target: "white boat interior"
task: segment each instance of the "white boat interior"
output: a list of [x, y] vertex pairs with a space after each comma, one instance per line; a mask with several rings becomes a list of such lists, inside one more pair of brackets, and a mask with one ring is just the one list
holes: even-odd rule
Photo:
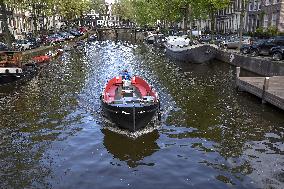
[[[205, 45], [203, 44], [195, 44], [189, 39], [187, 35], [183, 35], [185, 36], [170, 36], [166, 38], [167, 40], [166, 44], [166, 48], [171, 49], [173, 51], [181, 51], [198, 47], [203, 46]], [[217, 48], [219, 48], [215, 45], [211, 44], [206, 44], [207, 46], [211, 46]]]
[[22, 69], [17, 67], [1, 67], [0, 69], [0, 73], [2, 74], [6, 73], [4, 74], [11, 73], [22, 73]]

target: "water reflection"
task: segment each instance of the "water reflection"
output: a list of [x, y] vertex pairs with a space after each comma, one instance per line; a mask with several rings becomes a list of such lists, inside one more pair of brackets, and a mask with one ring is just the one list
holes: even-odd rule
[[[143, 163], [143, 159], [148, 156], [150, 156], [154, 153], [160, 149], [156, 141], [159, 137], [159, 134], [157, 130], [154, 131], [146, 134], [134, 139], [124, 135], [111, 131], [108, 129], [103, 129], [102, 131], [104, 135], [104, 139], [103, 143], [106, 149], [112, 154], [114, 158], [118, 158], [119, 160], [124, 161], [128, 164], [128, 166], [133, 168], [139, 165], [145, 165], [145, 163]], [[153, 163], [146, 163], [146, 165], [152, 166], [155, 164]]]
[[46, 165], [41, 164], [41, 160], [46, 150], [49, 146], [50, 142], [60, 140], [64, 140], [67, 135], [79, 130], [75, 127], [70, 127], [70, 123], [77, 119], [80, 119], [80, 115], [74, 114], [77, 105], [76, 94], [82, 88], [84, 77], [84, 70], [81, 69], [83, 60], [82, 56], [78, 56], [73, 54], [65, 54], [57, 61], [53, 61], [43, 67], [39, 72], [37, 76], [30, 81], [22, 85], [9, 85], [1, 88], [0, 103], [0, 132], [1, 136], [0, 149], [0, 166], [2, 171], [0, 173], [1, 177], [0, 179], [1, 187], [6, 188], [29, 188], [31, 185], [38, 184], [43, 187], [48, 184], [44, 180], [50, 173], [50, 167]]
[[[183, 64], [169, 60], [160, 52], [146, 46], [136, 46], [107, 41], [88, 44], [86, 54], [73, 51], [65, 53], [60, 60], [53, 62], [42, 70], [39, 75], [26, 85], [3, 89], [0, 93], [0, 150], [0, 180], [2, 188], [49, 188], [43, 184], [52, 183], [53, 188], [90, 188], [95, 185], [101, 188], [125, 188], [129, 186], [136, 188], [152, 188], [158, 186], [162, 188], [270, 188], [283, 188], [283, 123], [283, 112], [266, 105], [261, 105], [259, 99], [244, 93], [235, 92], [234, 68], [226, 64], [216, 61], [203, 65]], [[151, 132], [135, 139], [101, 128], [105, 126], [102, 122], [99, 96], [106, 81], [125, 68], [145, 78], [158, 90], [163, 111], [162, 126]], [[141, 180], [148, 181], [142, 184]]]

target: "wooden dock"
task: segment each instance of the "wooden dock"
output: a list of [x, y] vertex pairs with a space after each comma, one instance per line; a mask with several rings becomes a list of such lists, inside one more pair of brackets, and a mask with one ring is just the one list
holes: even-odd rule
[[240, 67], [237, 67], [236, 75], [237, 74], [236, 80], [236, 84], [237, 88], [241, 91], [245, 91], [255, 95], [260, 98], [262, 99], [262, 103], [266, 103], [267, 102], [271, 104], [276, 106], [281, 109], [284, 110], [284, 76], [263, 77], [239, 77], [240, 73]]

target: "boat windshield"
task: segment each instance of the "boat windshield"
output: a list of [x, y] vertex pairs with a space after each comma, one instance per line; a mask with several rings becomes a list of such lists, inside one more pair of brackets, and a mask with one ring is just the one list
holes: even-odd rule
[[123, 101], [119, 100], [115, 100], [114, 99], [113, 104], [123, 104]]
[[141, 100], [139, 99], [133, 99], [132, 97], [132, 100], [127, 99], [121, 100], [115, 100], [114, 99], [113, 104], [130, 104], [135, 103], [133, 104], [141, 103]]
[[133, 93], [123, 93], [123, 97], [133, 97]]
[[126, 101], [125, 100], [126, 104], [139, 103], [140, 103], [140, 100], [138, 99], [133, 99], [135, 100]]

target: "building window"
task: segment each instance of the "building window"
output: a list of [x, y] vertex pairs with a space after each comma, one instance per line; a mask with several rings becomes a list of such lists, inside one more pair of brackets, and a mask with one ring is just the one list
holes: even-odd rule
[[258, 10], [261, 10], [261, 2], [259, 2], [258, 5]]
[[272, 26], [276, 26], [277, 14], [275, 13], [272, 14], [272, 19], [271, 24]]
[[280, 1], [281, 0], [273, 0], [273, 4], [278, 4]]
[[266, 28], [268, 27], [268, 15], [264, 15], [264, 19], [262, 20], [264, 20], [263, 27]]
[[249, 11], [252, 11], [253, 9], [253, 5], [250, 1], [249, 6]]
[[256, 11], [258, 10], [258, 1], [254, 1], [254, 8], [253, 6], [255, 12]]

